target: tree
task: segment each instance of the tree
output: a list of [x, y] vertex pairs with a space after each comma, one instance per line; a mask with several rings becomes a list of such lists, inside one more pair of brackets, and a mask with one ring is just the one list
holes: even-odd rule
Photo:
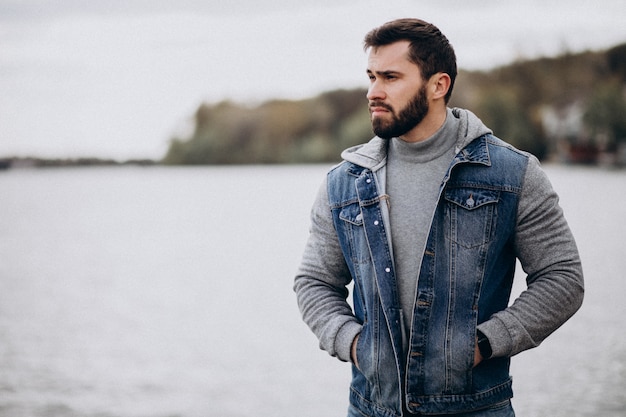
[[596, 141], [608, 151], [612, 151], [616, 150], [620, 143], [626, 143], [626, 101], [623, 84], [616, 80], [614, 80], [599, 87], [592, 95], [589, 100], [584, 114], [583, 119]]
[[492, 90], [484, 94], [478, 106], [478, 110], [480, 117], [484, 120], [485, 124], [491, 128], [496, 136], [500, 137], [520, 149], [532, 153], [540, 159], [544, 157], [547, 151], [547, 145], [542, 133], [535, 126], [532, 120], [530, 110], [523, 107], [519, 101], [514, 91], [500, 88], [502, 89]]

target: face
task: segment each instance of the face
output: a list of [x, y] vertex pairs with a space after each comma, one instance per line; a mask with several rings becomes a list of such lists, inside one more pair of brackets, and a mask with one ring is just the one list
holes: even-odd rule
[[418, 66], [408, 60], [409, 41], [403, 41], [373, 49], [369, 55], [367, 72], [370, 79], [370, 87], [368, 91], [368, 96], [372, 126], [375, 134], [384, 139], [403, 136], [422, 122], [429, 112], [429, 104], [427, 95], [426, 84], [423, 80]]

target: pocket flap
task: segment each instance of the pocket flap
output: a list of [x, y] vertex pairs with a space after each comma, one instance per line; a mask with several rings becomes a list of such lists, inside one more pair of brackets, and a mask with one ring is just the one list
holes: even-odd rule
[[462, 188], [453, 188], [445, 190], [445, 199], [450, 202], [469, 210], [473, 210], [487, 204], [498, 203], [500, 191], [481, 188], [464, 187]]
[[359, 204], [352, 204], [342, 208], [339, 215], [339, 219], [346, 221], [355, 225], [359, 226], [363, 224], [363, 218]]

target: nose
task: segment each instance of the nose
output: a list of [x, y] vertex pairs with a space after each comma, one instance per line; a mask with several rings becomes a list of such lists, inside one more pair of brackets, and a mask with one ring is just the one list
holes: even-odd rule
[[376, 80], [370, 81], [370, 85], [366, 96], [369, 101], [378, 100], [383, 100], [387, 97], [383, 90], [380, 83]]

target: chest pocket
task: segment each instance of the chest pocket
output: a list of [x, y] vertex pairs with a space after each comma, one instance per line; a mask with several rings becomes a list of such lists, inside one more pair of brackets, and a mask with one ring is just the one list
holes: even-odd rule
[[350, 260], [358, 264], [370, 263], [370, 253], [365, 231], [361, 209], [358, 203], [354, 203], [340, 208], [339, 217], [341, 223], [339, 232], [345, 235], [344, 242], [348, 244]]
[[494, 237], [498, 203], [501, 191], [474, 187], [452, 187], [445, 190], [446, 236], [455, 243], [467, 248], [472, 248], [489, 243]]

